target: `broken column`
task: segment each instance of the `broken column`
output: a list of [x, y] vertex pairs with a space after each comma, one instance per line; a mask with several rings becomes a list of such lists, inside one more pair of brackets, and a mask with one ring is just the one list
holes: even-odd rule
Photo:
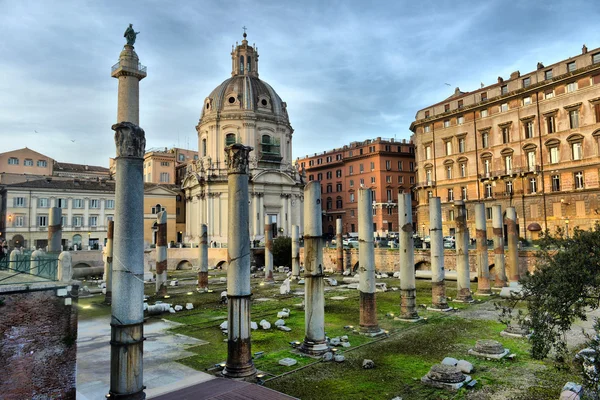
[[371, 334], [379, 333], [381, 331], [377, 321], [375, 287], [375, 266], [374, 247], [373, 218], [371, 190], [364, 188], [359, 189], [358, 204], [358, 222], [359, 244], [359, 281], [360, 303], [360, 329], [362, 333]]
[[494, 287], [500, 288], [507, 285], [507, 280], [505, 266], [504, 241], [502, 212], [501, 205], [492, 205], [492, 222], [493, 232], [494, 254], [494, 262], [495, 280]]
[[304, 244], [305, 314], [305, 338], [300, 348], [301, 352], [313, 355], [320, 355], [328, 351], [324, 327], [324, 292], [323, 271], [322, 226], [321, 189], [321, 184], [317, 181], [311, 181], [305, 186], [304, 193]]
[[487, 234], [485, 204], [483, 203], [475, 203], [475, 210], [476, 236], [476, 255], [477, 265], [478, 287], [477, 295], [490, 295], [491, 293], [489, 270], [489, 263], [487, 239]]
[[507, 227], [508, 262], [508, 277], [510, 282], [518, 282], [520, 277], [519, 275], [518, 258], [518, 235], [516, 223], [516, 209], [513, 207], [506, 207], [506, 216], [505, 223]]
[[432, 285], [432, 306], [428, 309], [436, 311], [446, 311], [451, 309], [448, 305], [446, 297], [444, 259], [443, 234], [442, 229], [441, 206], [441, 201], [439, 197], [429, 197], [430, 234]]
[[342, 229], [342, 218], [338, 218], [336, 221], [336, 242], [337, 264], [337, 272], [341, 274], [344, 270], [343, 265], [343, 241], [342, 234], [343, 236]]
[[57, 275], [56, 279], [61, 282], [70, 282], [72, 278], [73, 273], [72, 262], [72, 257], [69, 251], [62, 251], [58, 257], [58, 262]]
[[112, 221], [108, 221], [107, 235], [107, 239], [106, 246], [104, 250], [105, 254], [104, 273], [104, 279], [106, 287], [105, 300], [105, 304], [111, 305], [112, 301], [112, 272], [113, 250], [114, 221], [110, 220]]
[[292, 230], [292, 279], [299, 279], [300, 271], [300, 257], [299, 234], [299, 225], [293, 225]]
[[201, 224], [200, 227], [199, 259], [198, 286], [198, 289], [204, 291], [208, 291], [208, 232], [206, 224]]
[[398, 199], [399, 231], [400, 274], [401, 308], [401, 314], [400, 318], [406, 320], [418, 320], [419, 318], [416, 307], [416, 284], [415, 280], [413, 231], [412, 210], [412, 202], [410, 193], [400, 193]]
[[457, 288], [457, 294], [456, 301], [463, 302], [472, 302], [473, 300], [470, 289], [470, 275], [468, 250], [469, 240], [469, 235], [467, 225], [466, 211], [464, 201], [460, 200], [456, 200], [454, 203], [456, 214], [456, 233], [455, 237], [456, 249]]
[[110, 393], [111, 398], [145, 399], [143, 380], [143, 340], [144, 256], [144, 207], [143, 159], [145, 151], [145, 133], [140, 127], [130, 122], [122, 122], [114, 125], [116, 150], [115, 211], [114, 248], [112, 285], [113, 291], [111, 325], [111, 358]]
[[58, 207], [51, 207], [49, 210], [48, 235], [48, 252], [58, 253], [62, 251], [62, 209]]
[[274, 281], [273, 274], [273, 237], [272, 226], [269, 215], [265, 214], [264, 218], [265, 222], [265, 265], [264, 270], [265, 274], [264, 281], [270, 283]]
[[156, 238], [156, 294], [159, 296], [163, 296], [167, 294], [167, 215], [166, 211], [161, 211], [157, 213], [157, 219], [156, 223], [157, 227]]
[[249, 197], [248, 184], [249, 178], [248, 174], [249, 154], [252, 148], [241, 144], [232, 144], [225, 149], [228, 172], [228, 239], [227, 254], [228, 266], [227, 273], [228, 335], [227, 339], [228, 349], [227, 361], [222, 373], [225, 377], [234, 378], [248, 378], [256, 375], [256, 370], [252, 361], [250, 329], [251, 323], [250, 300], [252, 296], [250, 282], [250, 263], [249, 210], [248, 206]]

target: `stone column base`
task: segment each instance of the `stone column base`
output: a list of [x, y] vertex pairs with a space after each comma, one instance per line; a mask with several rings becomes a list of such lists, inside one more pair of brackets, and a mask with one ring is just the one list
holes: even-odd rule
[[401, 289], [401, 314], [399, 319], [404, 320], [414, 320], [419, 318], [416, 308], [416, 289]]
[[198, 273], [198, 289], [207, 290], [208, 288], [208, 271], [202, 272], [203, 271], [199, 272]]
[[360, 320], [359, 324], [361, 333], [371, 333], [378, 332], [381, 330], [378, 325], [377, 319], [376, 308], [376, 298], [375, 293], [365, 293], [360, 290]]
[[228, 378], [241, 379], [252, 378], [256, 373], [256, 369], [252, 362], [250, 329], [250, 299], [251, 295], [237, 296], [228, 294], [228, 352], [226, 365], [222, 372], [223, 376]]
[[446, 293], [445, 283], [443, 280], [439, 282], [432, 282], [432, 306], [428, 310], [432, 309], [435, 311], [448, 311], [453, 308], [450, 308], [447, 302]]
[[320, 356], [326, 352], [330, 351], [330, 347], [327, 345], [326, 341], [310, 341], [306, 337], [298, 350], [302, 353], [312, 356]]
[[474, 299], [473, 299], [469, 288], [463, 288], [465, 289], [460, 289], [457, 294], [457, 296], [455, 300], [457, 302], [470, 303], [474, 302]]

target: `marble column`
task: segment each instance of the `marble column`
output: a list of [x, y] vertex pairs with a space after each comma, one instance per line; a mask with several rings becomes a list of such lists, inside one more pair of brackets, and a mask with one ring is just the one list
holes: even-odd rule
[[492, 223], [493, 231], [494, 253], [494, 265], [495, 277], [494, 288], [501, 288], [507, 286], [507, 279], [505, 265], [504, 240], [503, 222], [501, 205], [492, 205]]
[[113, 274], [113, 287], [111, 329], [111, 360], [110, 395], [115, 398], [145, 399], [143, 380], [143, 340], [144, 256], [144, 211], [143, 207], [144, 197], [143, 160], [145, 149], [145, 133], [140, 127], [130, 122], [123, 122], [114, 125], [116, 150], [115, 215]]
[[[72, 262], [72, 257], [69, 251], [63, 251], [59, 254], [58, 259], [57, 276], [57, 280], [61, 282], [71, 282], [73, 273]], [[12, 259], [12, 252], [11, 257]]]
[[[361, 332], [369, 335], [381, 332], [377, 320], [377, 314], [375, 288], [376, 290], [374, 246], [372, 197], [370, 189], [360, 188], [358, 195], [358, 223], [359, 245], [359, 287], [360, 305], [359, 309], [360, 327]], [[335, 225], [341, 226], [341, 223]]]
[[299, 226], [295, 225], [292, 228], [292, 280], [299, 280], [300, 270], [300, 256], [299, 233]]
[[249, 154], [252, 148], [238, 144], [233, 144], [225, 149], [228, 172], [228, 242], [227, 251], [229, 264], [227, 272], [228, 322], [228, 352], [226, 365], [222, 372], [225, 377], [241, 379], [254, 377], [256, 370], [252, 361], [250, 327], [251, 316], [250, 303], [251, 294], [250, 277], [250, 239], [248, 233], [249, 222], [248, 207], [248, 185], [249, 179], [248, 172]]
[[337, 265], [337, 273], [344, 273], [343, 260], [343, 237], [342, 218], [337, 218], [336, 221], [336, 243]]
[[414, 245], [413, 232], [412, 209], [412, 202], [410, 193], [400, 193], [398, 197], [399, 235], [400, 271], [401, 311], [400, 318], [406, 320], [418, 320], [419, 318], [416, 307], [416, 283], [414, 263]]
[[48, 233], [48, 252], [58, 253], [62, 251], [62, 212], [61, 208], [55, 207], [51, 207], [49, 210]]
[[463, 302], [473, 302], [470, 289], [470, 275], [468, 250], [469, 240], [469, 234], [467, 226], [466, 211], [464, 201], [460, 200], [455, 200], [454, 205], [456, 214], [455, 218], [456, 222], [456, 241], [456, 258], [457, 280], [457, 294], [456, 301]]
[[518, 282], [520, 277], [518, 263], [518, 233], [516, 223], [517, 216], [516, 215], [516, 209], [513, 207], [507, 207], [505, 221], [507, 227], [508, 261], [508, 276], [510, 283]]
[[329, 350], [326, 340], [324, 322], [324, 291], [322, 227], [321, 188], [320, 181], [311, 181], [304, 188], [304, 210], [305, 220], [304, 233], [305, 301], [305, 338], [300, 348], [301, 352], [312, 355], [321, 355]]
[[452, 309], [447, 304], [445, 281], [444, 256], [441, 203], [440, 197], [430, 197], [429, 202], [430, 240], [431, 254], [432, 288], [432, 305], [429, 309], [435, 311], [448, 311]]
[[489, 264], [487, 238], [486, 213], [485, 204], [483, 203], [475, 203], [475, 210], [476, 236], [476, 255], [477, 265], [478, 287], [477, 295], [490, 295], [491, 293], [489, 270]]
[[254, 193], [253, 200], [252, 198], [253, 208], [253, 212], [251, 216], [252, 222], [253, 220], [254, 232], [254, 237], [256, 241], [260, 235], [261, 220], [259, 218], [259, 198], [258, 193]]
[[107, 236], [107, 241], [105, 249], [104, 278], [105, 284], [106, 286], [105, 303], [109, 305], [112, 303], [112, 277], [113, 247], [114, 225], [114, 221], [108, 221]]
[[264, 271], [265, 275], [264, 278], [265, 282], [274, 282], [273, 273], [273, 237], [272, 226], [270, 220], [269, 215], [265, 215], [264, 222], [265, 226], [264, 230], [265, 234], [265, 262]]
[[204, 291], [208, 290], [208, 235], [207, 228], [206, 224], [201, 224], [200, 227], [199, 259], [198, 285], [198, 289]]
[[159, 211], [156, 220], [157, 227], [156, 242], [156, 294], [159, 296], [163, 296], [167, 294], [167, 215], [166, 211]]

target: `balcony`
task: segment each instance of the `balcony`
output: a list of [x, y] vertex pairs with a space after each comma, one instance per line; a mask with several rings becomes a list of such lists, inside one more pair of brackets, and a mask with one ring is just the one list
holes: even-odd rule
[[133, 65], [129, 62], [121, 63], [121, 60], [115, 64], [111, 68], [111, 76], [116, 76], [120, 70], [138, 75], [141, 79], [147, 75], [147, 67], [141, 64], [142, 63], [137, 63], [137, 66]]
[[426, 181], [422, 182], [419, 182], [415, 184], [415, 188], [423, 188], [432, 187], [436, 186], [436, 181]]

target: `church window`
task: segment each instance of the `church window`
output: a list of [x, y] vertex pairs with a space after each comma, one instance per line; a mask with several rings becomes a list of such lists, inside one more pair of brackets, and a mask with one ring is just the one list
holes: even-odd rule
[[262, 99], [261, 102], [261, 103], [263, 106], [267, 106], [268, 103], [266, 99]]
[[236, 100], [235, 97], [231, 96], [228, 98], [228, 102], [231, 104], [235, 103]]
[[251, 72], [251, 59], [249, 56], [247, 59], [247, 72]]
[[202, 139], [202, 155], [204, 158], [207, 154], [207, 139], [205, 138], [206, 139]]
[[225, 140], [225, 145], [228, 146], [234, 144], [235, 144], [236, 140], [235, 134], [229, 133], [231, 134], [227, 134]]
[[244, 73], [244, 56], [240, 56], [240, 73]]

